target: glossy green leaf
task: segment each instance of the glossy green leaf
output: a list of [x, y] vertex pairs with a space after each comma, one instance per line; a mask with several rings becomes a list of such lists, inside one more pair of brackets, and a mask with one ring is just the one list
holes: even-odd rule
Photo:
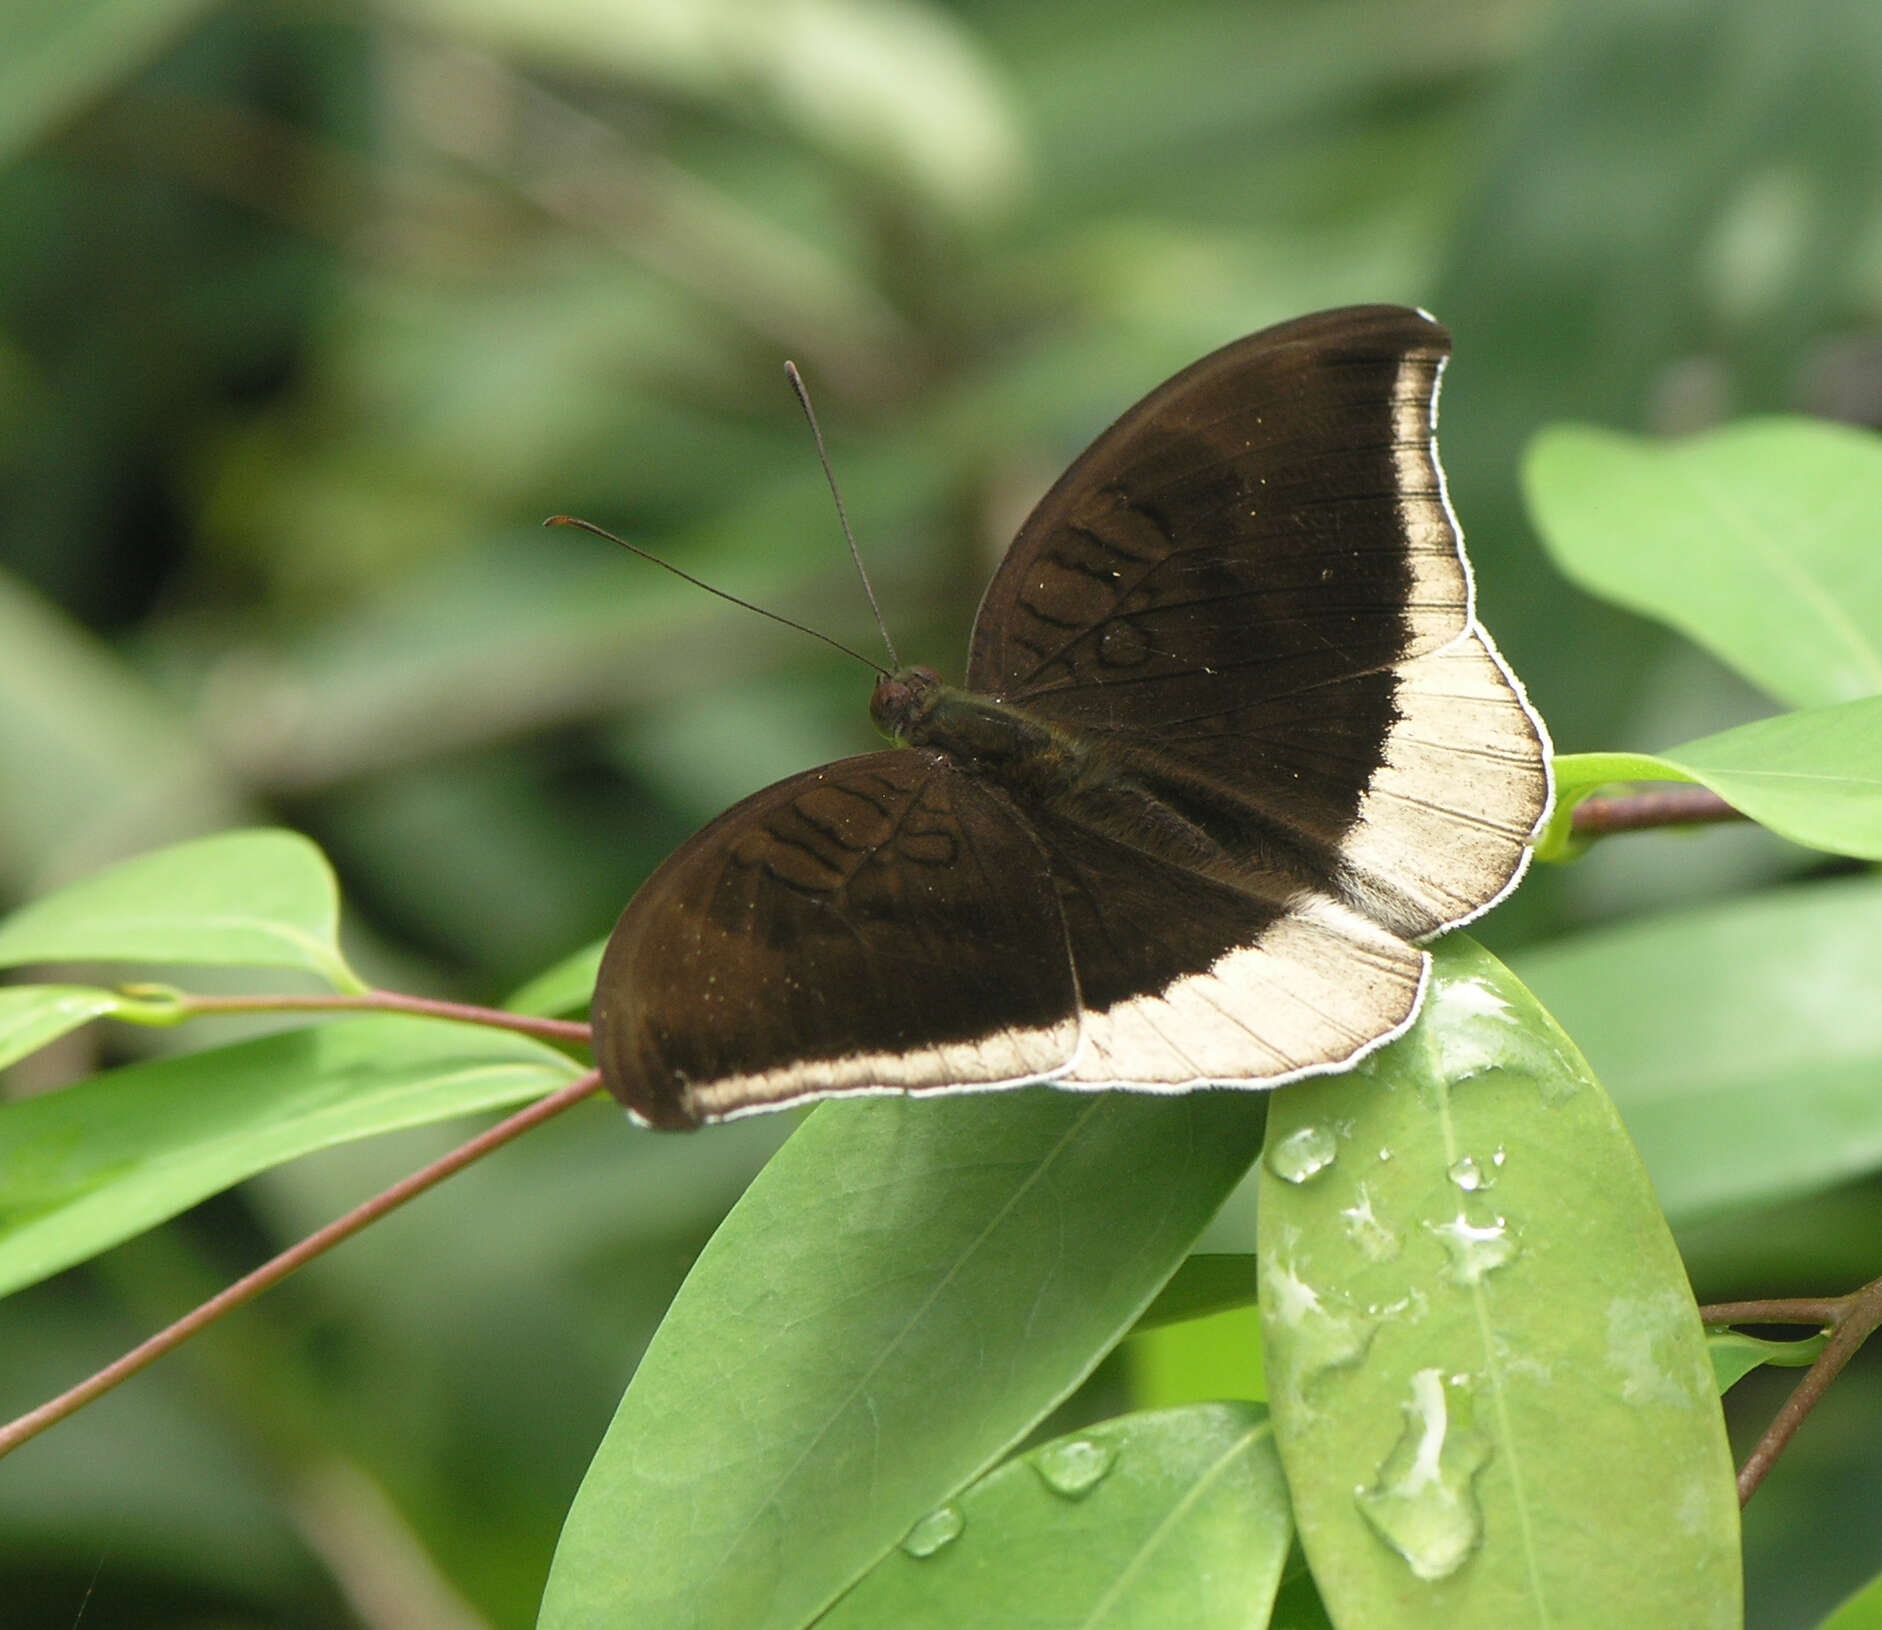
[[1272, 1410], [1304, 1547], [1335, 1622], [1407, 1629], [1613, 1624], [1737, 1627], [1740, 1622], [1737, 1506], [1731, 1461], [1701, 1328], [1677, 1251], [1618, 1116], [1573, 1046], [1508, 971], [1471, 942], [1454, 936], [1436, 951], [1433, 984], [1419, 1025], [1346, 1081], [1304, 1082], [1276, 1094], [1260, 1190], [1261, 1299]]
[[1757, 823], [1797, 844], [1865, 859], [1882, 859], [1882, 697], [1869, 697], [1842, 704], [1802, 710], [1761, 720], [1657, 754], [1607, 753], [1562, 756], [1556, 760], [1558, 795], [1550, 826], [1537, 850], [1542, 859], [1569, 859], [1586, 845], [1572, 835], [1573, 809], [1593, 792], [1620, 782], [1671, 782], [1704, 785]]
[[1875, 1578], [1846, 1600], [1819, 1626], [1819, 1630], [1882, 1630], [1882, 1574], [1878, 1574]]
[[4, 1068], [95, 1018], [116, 1011], [126, 999], [112, 992], [91, 987], [60, 985], [22, 985], [0, 987], [0, 1068]]
[[1663, 752], [1659, 757], [1716, 792], [1760, 824], [1798, 844], [1866, 859], [1882, 859], [1882, 697], [1870, 697], [1838, 705], [1804, 710], [1756, 722]]
[[1005, 1464], [926, 1517], [819, 1624], [822, 1630], [952, 1630], [971, 1625], [1024, 1624], [1037, 1630], [1240, 1630], [1266, 1622], [1293, 1534], [1289, 1503], [1265, 1410], [1255, 1404], [1205, 1403], [1112, 1419], [1040, 1446]]
[[1775, 890], [1708, 909], [1667, 915], [1568, 937], [1513, 958], [1525, 981], [1582, 1046], [1625, 1117], [1667, 1215], [1677, 1226], [1745, 1206], [1823, 1188], [1882, 1167], [1882, 935], [1882, 879], [1861, 876]]
[[347, 967], [338, 947], [339, 898], [333, 872], [319, 849], [300, 834], [279, 830], [252, 830], [219, 834], [134, 857], [29, 904], [0, 924], [0, 967], [47, 962], [116, 962], [288, 967], [312, 971], [340, 990], [361, 991], [364, 983]]
[[835, 1103], [817, 1109], [751, 1187], [700, 1258], [623, 1399], [565, 1525], [539, 1620], [543, 1630], [596, 1630], [635, 1622], [753, 1630], [803, 1626], [895, 1547], [912, 1526], [993, 1463], [1077, 1384], [1141, 1314], [1253, 1159], [1265, 1113], [1265, 1094], [1085, 1095], [1038, 1089], [1000, 1094]]
[[495, 1029], [389, 1015], [335, 1021], [214, 1050], [121, 1068], [51, 1094], [0, 1104], [0, 1294], [9, 1293], [102, 1251], [257, 1172], [334, 1144], [534, 1099], [574, 1079], [579, 1067], [545, 1044]]
[[1882, 437], [1855, 427], [1795, 419], [1757, 419], [1677, 442], [1657, 441], [1589, 427], [1565, 426], [1546, 430], [1531, 443], [1522, 474], [1531, 515], [1558, 567], [1590, 592], [1671, 625], [1789, 706], [1813, 708], [1882, 691], [1882, 555], [1875, 549], [1874, 518], [1882, 509]]
[[1723, 1394], [1752, 1371], [1767, 1365], [1775, 1367], [1804, 1367], [1814, 1362], [1827, 1344], [1827, 1334], [1782, 1341], [1766, 1340], [1728, 1329], [1707, 1331], [1707, 1351], [1712, 1364], [1719, 1393]]

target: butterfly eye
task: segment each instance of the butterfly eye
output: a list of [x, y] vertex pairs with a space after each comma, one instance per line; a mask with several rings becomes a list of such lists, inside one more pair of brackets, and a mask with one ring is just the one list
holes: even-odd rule
[[939, 676], [928, 667], [913, 667], [882, 677], [873, 692], [870, 705], [871, 718], [878, 729], [892, 740], [903, 741], [908, 739], [910, 726], [928, 711], [929, 700], [940, 688]]

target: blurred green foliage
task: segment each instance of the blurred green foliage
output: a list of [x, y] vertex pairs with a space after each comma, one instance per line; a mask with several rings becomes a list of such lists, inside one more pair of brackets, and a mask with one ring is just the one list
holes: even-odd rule
[[[301, 827], [341, 866], [357, 967], [377, 981], [488, 1000], [604, 931], [641, 876], [690, 828], [757, 784], [870, 741], [857, 668], [574, 533], [536, 530], [545, 513], [579, 511], [732, 590], [858, 644], [874, 638], [780, 361], [805, 367], [899, 647], [952, 673], [984, 575], [1032, 499], [1109, 416], [1202, 350], [1294, 313], [1362, 298], [1423, 302], [1456, 330], [1443, 440], [1489, 623], [1567, 750], [1665, 747], [1767, 711], [1710, 659], [1578, 594], [1543, 561], [1519, 511], [1520, 449], [1551, 419], [1660, 431], [1783, 409], [1882, 424], [1882, 16], [1872, 0], [1260, 0], [1034, 0], [386, 1], [385, 5], [18, 0], [0, 34], [0, 907], [153, 845], [250, 819]], [[634, 1137], [596, 1106], [461, 1179], [16, 1458], [0, 1474], [0, 1626], [528, 1626], [562, 1515], [633, 1363], [703, 1239], [787, 1128], [748, 1122], [691, 1141]], [[441, 1143], [431, 1131], [311, 1157], [0, 1308], [0, 1407], [25, 1408]], [[1882, 1414], [1872, 1373], [1838, 1388], [1847, 1429], [1761, 1493], [1749, 1534], [1753, 1624], [1804, 1625], [1876, 1567], [1882, 1480], [1856, 1457]], [[1678, 844], [1607, 845], [1565, 877], [1538, 877], [1493, 925], [1502, 940], [1797, 873], [1810, 859], [1757, 831], [1717, 830]], [[1850, 1189], [1765, 1224], [1694, 1231], [1685, 1243], [1702, 1295], [1785, 1289], [1769, 1272], [1855, 1273], [1882, 1221], [1874, 1190]], [[20, 1092], [86, 1072], [102, 1042], [84, 1036], [10, 1078]], [[1833, 1481], [1842, 1521], [1826, 1529], [1812, 1503]], [[1813, 1246], [1776, 1254], [1774, 1226]]]

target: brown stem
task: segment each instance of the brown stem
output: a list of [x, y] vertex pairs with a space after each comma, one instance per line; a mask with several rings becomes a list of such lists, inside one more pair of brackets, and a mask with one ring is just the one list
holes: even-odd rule
[[1708, 1324], [1743, 1323], [1811, 1324], [1830, 1327], [1829, 1341], [1785, 1402], [1738, 1473], [1738, 1489], [1741, 1506], [1747, 1502], [1840, 1371], [1882, 1323], [1882, 1278], [1842, 1298], [1832, 1300], [1808, 1299], [1717, 1304], [1700, 1310]]
[[185, 1016], [282, 1011], [379, 1011], [398, 1012], [499, 1028], [547, 1040], [586, 1045], [591, 1041], [591, 1027], [585, 1022], [554, 1020], [379, 989], [356, 994], [266, 995], [203, 995], [184, 993], [176, 999], [176, 1006]]
[[1705, 1305], [1699, 1309], [1702, 1322], [1709, 1326], [1756, 1324], [1828, 1327], [1835, 1324], [1848, 1314], [1851, 1298], [1846, 1296], [1832, 1299], [1807, 1299], [1801, 1298], [1757, 1300]]
[[480, 1158], [592, 1095], [600, 1083], [599, 1071], [590, 1071], [560, 1090], [532, 1104], [374, 1196], [266, 1262], [76, 1386], [0, 1428], [0, 1458], [125, 1381], [227, 1313], [249, 1301], [292, 1272]]
[[1595, 837], [1623, 831], [1739, 820], [1746, 818], [1716, 793], [1702, 786], [1670, 785], [1626, 795], [1590, 797], [1576, 806], [1571, 815], [1572, 830], [1579, 836]]

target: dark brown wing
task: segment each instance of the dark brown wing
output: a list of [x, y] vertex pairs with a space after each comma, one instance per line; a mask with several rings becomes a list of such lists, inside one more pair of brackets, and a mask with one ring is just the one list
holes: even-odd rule
[[1425, 957], [1336, 902], [1232, 889], [1040, 809], [1020, 812], [999, 789], [936, 756], [910, 749], [844, 761], [767, 788], [706, 827], [660, 869], [629, 904], [607, 948], [592, 1006], [596, 1053], [610, 1088], [640, 1117], [657, 1126], [684, 1127], [802, 1100], [852, 1093], [990, 1088], [1046, 1079], [1089, 1090], [1123, 1085], [1171, 1092], [1216, 1083], [1267, 1084], [1343, 1064], [1397, 1034], [1416, 1007]]
[[662, 866], [629, 903], [607, 948], [592, 1004], [596, 1052], [610, 1089], [645, 1121], [672, 1128], [828, 1094], [1017, 1084], [1062, 1073], [1077, 1050], [1077, 998], [1058, 902], [1039, 846], [1002, 795], [928, 753], [903, 749], [842, 761], [770, 786], [706, 826]]
[[1435, 454], [1435, 402], [1450, 335], [1424, 313], [1383, 305], [1326, 312], [1268, 329], [1202, 359], [1133, 407], [1073, 465], [1027, 520], [984, 597], [974, 632], [967, 684], [1045, 717], [1106, 735], [1139, 759], [1145, 781], [1196, 816], [1232, 850], [1279, 856], [1395, 932], [1416, 938], [1475, 915], [1512, 886], [1549, 799], [1543, 730], [1473, 616], [1471, 581]]

